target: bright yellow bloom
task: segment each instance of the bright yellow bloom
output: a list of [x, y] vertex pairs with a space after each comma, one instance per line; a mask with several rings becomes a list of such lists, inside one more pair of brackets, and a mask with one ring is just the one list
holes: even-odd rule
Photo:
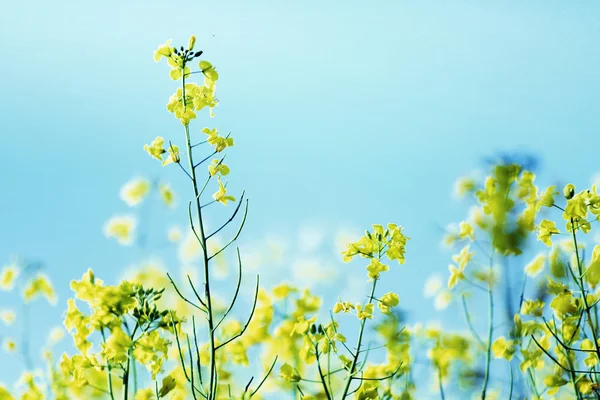
[[504, 358], [509, 361], [511, 360], [516, 351], [515, 344], [512, 340], [507, 341], [505, 337], [501, 336], [493, 343], [491, 348], [495, 358]]
[[167, 207], [174, 207], [175, 205], [175, 199], [176, 197], [174, 192], [170, 185], [166, 184], [160, 184], [159, 187], [160, 196], [162, 200]]
[[342, 312], [347, 313], [354, 309], [355, 309], [355, 307], [352, 303], [348, 302], [344, 302], [340, 301], [335, 304], [333, 308], [333, 312], [337, 314], [337, 313]]
[[372, 258], [370, 263], [367, 267], [368, 274], [369, 280], [375, 280], [379, 278], [381, 272], [389, 271], [389, 267], [387, 265], [383, 264], [378, 260], [376, 258]]
[[551, 237], [554, 234], [559, 234], [560, 232], [556, 227], [555, 222], [544, 219], [541, 222], [539, 227], [537, 239], [541, 241], [550, 248], [552, 246]]
[[43, 274], [38, 274], [38, 275], [29, 280], [25, 285], [23, 292], [23, 296], [26, 302], [30, 302], [40, 295], [45, 297], [49, 303], [53, 305], [56, 304], [56, 295], [53, 287], [49, 277]]
[[215, 147], [215, 151], [220, 152], [224, 150], [225, 148], [234, 146], [234, 142], [233, 138], [229, 137], [223, 137], [218, 134], [218, 130], [216, 128], [212, 129], [206, 128], [202, 128], [202, 132], [208, 135], [207, 142]]
[[0, 399], [5, 400], [14, 400], [14, 398], [6, 388], [1, 384], [0, 385]]
[[448, 268], [450, 272], [450, 277], [448, 281], [448, 289], [452, 289], [458, 282], [458, 281], [463, 280], [465, 279], [464, 272], [464, 266], [462, 267], [457, 268], [453, 265], [451, 263], [448, 267]]
[[213, 194], [213, 197], [215, 201], [222, 203], [222, 204], [227, 205], [228, 201], [236, 201], [235, 197], [228, 195], [225, 187], [221, 181], [220, 178], [221, 177], [217, 177], [218, 180], [219, 190]]
[[284, 363], [280, 368], [280, 376], [284, 379], [289, 382], [299, 382], [301, 379], [301, 377], [297, 370], [287, 363]]
[[17, 265], [13, 264], [14, 265], [8, 265], [4, 267], [0, 272], [0, 290], [9, 291], [13, 289], [16, 281], [20, 273], [20, 270]]
[[526, 275], [530, 276], [531, 277], [535, 277], [541, 273], [544, 268], [546, 259], [546, 257], [544, 254], [540, 253], [541, 254], [538, 254], [534, 260], [532, 260], [527, 266], [526, 265], [524, 270]]
[[116, 239], [118, 243], [125, 245], [129, 245], [133, 243], [134, 236], [133, 235], [136, 225], [136, 221], [135, 217], [131, 216], [112, 216], [107, 222], [104, 227], [104, 232], [107, 237], [111, 237]]
[[170, 145], [167, 149], [169, 155], [168, 156], [164, 161], [163, 159], [162, 165], [163, 167], [172, 163], [180, 163], [181, 159], [179, 150], [178, 146], [174, 145]]
[[169, 57], [173, 54], [174, 48], [170, 47], [170, 45], [172, 41], [170, 38], [165, 44], [160, 45], [156, 51], [154, 53], [154, 61], [156, 62], [160, 61], [162, 57], [168, 58]]
[[374, 304], [372, 303], [367, 304], [363, 307], [361, 304], [357, 303], [355, 307], [356, 307], [357, 312], [357, 316], [359, 320], [363, 320], [367, 318], [372, 319], [374, 308]]
[[140, 179], [135, 179], [128, 182], [121, 188], [120, 193], [120, 198], [129, 206], [135, 206], [141, 203], [144, 199], [148, 193], [151, 187], [151, 183], [147, 179], [139, 178]]
[[589, 355], [584, 359], [584, 363], [588, 368], [592, 368], [595, 367], [598, 363], [598, 357], [595, 353], [589, 352], [592, 350], [596, 350], [596, 347], [592, 341], [588, 339], [584, 339], [581, 343], [580, 346], [581, 350], [583, 350], [587, 351], [586, 355]]
[[148, 389], [141, 389], [137, 391], [134, 397], [134, 400], [156, 400], [155, 389], [150, 388], [146, 388]]
[[112, 329], [110, 337], [102, 345], [102, 352], [108, 361], [123, 362], [127, 360], [129, 351], [133, 344], [131, 339], [119, 326]]
[[162, 160], [162, 156], [166, 151], [163, 146], [164, 146], [164, 139], [161, 137], [157, 136], [151, 143], [150, 145], [146, 144], [145, 146], [144, 144], [144, 150], [151, 156], [159, 160]]
[[537, 317], [541, 317], [543, 313], [543, 308], [545, 304], [542, 300], [537, 299], [535, 300], [525, 300], [522, 305], [521, 309], [521, 313], [527, 315], [532, 315]]
[[390, 314], [391, 312], [391, 308], [398, 305], [399, 303], [399, 297], [396, 293], [390, 292], [389, 292], [385, 294], [379, 299], [378, 306], [379, 310], [380, 309], [383, 314]]
[[221, 176], [225, 176], [230, 173], [230, 168], [222, 162], [224, 160], [213, 159], [211, 163], [211, 164], [208, 165], [208, 169], [210, 176], [215, 176], [213, 175], [220, 174]]
[[210, 62], [206, 61], [200, 61], [199, 66], [200, 69], [206, 78], [213, 82], [218, 80], [219, 76], [217, 72]]

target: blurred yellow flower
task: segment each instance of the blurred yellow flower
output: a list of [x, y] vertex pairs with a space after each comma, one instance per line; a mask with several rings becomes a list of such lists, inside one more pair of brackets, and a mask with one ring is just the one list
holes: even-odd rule
[[110, 218], [107, 222], [104, 227], [104, 232], [107, 237], [111, 237], [116, 239], [118, 243], [125, 245], [129, 245], [133, 243], [134, 236], [133, 236], [136, 225], [136, 221], [135, 217], [126, 215], [124, 216], [114, 216]]
[[530, 276], [531, 277], [535, 277], [541, 273], [544, 268], [546, 259], [545, 255], [541, 253], [540, 253], [527, 265], [526, 265], [524, 270], [526, 275]]
[[0, 290], [9, 291], [13, 289], [15, 285], [17, 279], [20, 273], [20, 268], [15, 264], [11, 264], [13, 265], [8, 265], [3, 267], [3, 268], [0, 272]]
[[151, 184], [147, 179], [142, 178], [138, 178], [130, 181], [123, 185], [120, 191], [120, 198], [129, 206], [135, 206], [141, 203], [144, 199], [150, 190]]
[[3, 341], [2, 348], [3, 346], [4, 351], [8, 353], [12, 353], [16, 352], [17, 348], [17, 345], [14, 339], [10, 338], [5, 338]]
[[16, 318], [16, 315], [14, 311], [10, 310], [4, 310], [0, 311], [0, 319], [5, 325], [9, 326], [13, 324]]
[[161, 198], [164, 203], [167, 207], [174, 207], [175, 205], [175, 201], [176, 197], [174, 192], [170, 185], [166, 184], [160, 184], [159, 186], [159, 190]]
[[44, 274], [39, 274], [27, 281], [23, 290], [23, 295], [25, 302], [29, 302], [33, 300], [40, 295], [46, 298], [50, 304], [55, 305], [57, 300], [55, 292], [49, 277]]

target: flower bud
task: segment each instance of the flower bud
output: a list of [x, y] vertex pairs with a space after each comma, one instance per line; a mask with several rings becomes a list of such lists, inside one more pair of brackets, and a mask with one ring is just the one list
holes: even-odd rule
[[572, 199], [575, 193], [575, 186], [572, 184], [568, 184], [564, 187], [563, 192], [563, 193], [566, 199]]
[[195, 35], [191, 35], [193, 36], [190, 36], [188, 44], [188, 50], [193, 50], [196, 40], [196, 39]]

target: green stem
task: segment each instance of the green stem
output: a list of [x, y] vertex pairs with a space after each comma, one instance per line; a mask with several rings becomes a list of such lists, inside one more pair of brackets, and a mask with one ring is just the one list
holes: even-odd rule
[[[355, 353], [352, 362], [348, 377], [345, 384], [341, 399], [343, 400], [347, 397], [354, 374], [358, 363], [358, 359], [360, 352], [364, 330], [366, 322], [366, 318], [361, 321], [361, 322]], [[371, 304], [373, 302], [373, 298], [377, 282], [377, 279], [374, 279], [369, 298], [368, 304]]]
[[492, 276], [493, 270], [493, 255], [496, 249], [492, 248], [492, 253], [490, 257], [490, 280], [488, 283], [488, 307], [489, 321], [487, 342], [486, 357], [486, 362], [485, 373], [481, 397], [482, 400], [485, 400], [490, 375], [491, 353], [492, 344], [493, 328], [493, 306], [494, 308], [493, 297]]
[[[106, 360], [107, 368], [107, 378], [109, 389], [110, 396], [111, 400], [114, 400], [114, 396], [112, 380], [111, 367], [110, 363], [107, 358]], [[101, 333], [103, 340], [104, 343], [106, 343], [106, 339], [104, 331], [104, 328], [101, 328]]]
[[443, 387], [442, 377], [441, 368], [438, 368], [438, 380], [440, 395], [442, 400], [445, 400], [444, 388]]
[[[209, 381], [208, 400], [216, 399], [216, 373], [217, 369], [216, 362], [216, 353], [214, 329], [214, 322], [211, 298], [209, 268], [209, 259], [207, 251], [206, 240], [203, 223], [200, 199], [200, 193], [194, 165], [192, 145], [189, 131], [189, 127], [186, 123], [185, 128], [185, 132], [188, 162], [193, 186], [199, 232], [198, 236], [203, 253], [205, 286], [205, 300], [207, 307], [207, 313], [211, 359]], [[185, 75], [182, 78], [182, 102], [185, 110], [186, 104]], [[183, 69], [186, 69], [184, 64]]]

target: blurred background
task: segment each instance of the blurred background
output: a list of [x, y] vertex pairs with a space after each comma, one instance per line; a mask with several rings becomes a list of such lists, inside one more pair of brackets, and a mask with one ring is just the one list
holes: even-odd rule
[[[600, 6], [597, 2], [509, 1], [500, 3], [379, 1], [375, 2], [260, 1], [188, 2], [126, 1], [84, 2], [60, 1], [29, 1], [4, 3], [0, 15], [0, 44], [4, 61], [0, 65], [0, 137], [3, 150], [0, 160], [0, 266], [15, 262], [40, 268], [53, 280], [59, 299], [54, 307], [40, 300], [30, 305], [31, 347], [37, 353], [51, 327], [59, 324], [70, 294], [69, 283], [91, 267], [99, 278], [113, 284], [142, 263], [150, 263], [179, 276], [194, 269], [196, 260], [184, 252], [187, 201], [192, 195], [184, 175], [174, 164], [163, 168], [141, 148], [159, 135], [183, 145], [183, 127], [164, 107], [179, 83], [169, 80], [167, 65], [153, 63], [152, 52], [168, 39], [185, 46], [191, 33], [197, 36], [197, 46], [219, 71], [215, 119], [202, 112], [192, 124], [193, 135], [203, 141], [203, 126], [230, 132], [236, 143], [228, 156], [228, 190], [237, 196], [245, 188], [250, 204], [248, 220], [239, 242], [248, 274], [260, 273], [263, 285], [267, 288], [284, 279], [326, 295], [325, 304], [332, 304], [338, 296], [361, 299], [367, 284], [362, 263], [343, 264], [339, 251], [374, 223], [403, 225], [409, 240], [406, 265], [394, 265], [381, 290], [397, 291], [408, 322], [437, 321], [450, 329], [465, 329], [458, 302], [448, 299], [442, 304], [424, 296], [424, 283], [437, 274], [445, 287], [451, 252], [440, 245], [446, 225], [466, 218], [470, 202], [453, 199], [454, 181], [461, 176], [483, 176], [490, 163], [499, 159], [524, 160], [537, 172], [539, 185], [572, 183], [588, 187], [599, 170], [598, 97], [600, 90]], [[123, 184], [139, 177], [171, 185], [179, 207], [165, 207], [154, 191], [141, 205], [131, 208], [118, 196]], [[124, 247], [103, 234], [104, 223], [114, 215], [132, 215], [138, 219], [136, 242]], [[14, 382], [24, 367], [18, 357], [3, 355], [16, 363], [0, 362], [0, 381]], [[0, 308], [21, 308], [16, 294], [0, 292]], [[213, 230], [232, 209], [231, 205], [208, 217]], [[178, 244], [168, 241], [168, 229], [179, 226], [184, 235]], [[0, 337], [18, 336], [19, 325], [0, 328]], [[484, 311], [476, 325], [486, 323]]]

